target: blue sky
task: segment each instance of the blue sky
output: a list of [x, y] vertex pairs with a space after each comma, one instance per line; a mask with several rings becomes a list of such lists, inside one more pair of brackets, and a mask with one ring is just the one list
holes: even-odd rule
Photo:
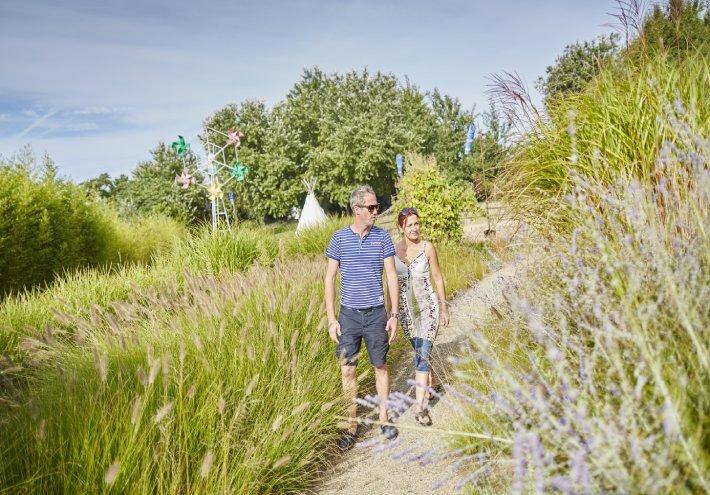
[[318, 66], [327, 72], [364, 68], [406, 76], [424, 90], [436, 88], [459, 98], [466, 105], [486, 109], [488, 75], [506, 70], [521, 73], [534, 93], [534, 81], [571, 41], [591, 39], [607, 31], [615, 5], [611, 0], [550, 1], [536, 2], [505, 0], [486, 2], [477, 0], [429, 2], [416, 1], [228, 1], [196, 2], [137, 0], [105, 2], [93, 0], [36, 1], [4, 0], [0, 4], [0, 155], [8, 157], [30, 143], [37, 154], [49, 153], [57, 163], [61, 175], [78, 181], [106, 172], [115, 175], [129, 172], [160, 140], [171, 141], [178, 133], [194, 139], [205, 117], [227, 103], [257, 98], [271, 105], [282, 99], [306, 67]]

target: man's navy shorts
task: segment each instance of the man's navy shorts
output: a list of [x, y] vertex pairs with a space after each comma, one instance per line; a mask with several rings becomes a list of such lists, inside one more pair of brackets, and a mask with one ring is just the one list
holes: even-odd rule
[[343, 365], [356, 365], [363, 338], [364, 339], [370, 362], [374, 366], [380, 366], [386, 364], [386, 357], [389, 349], [388, 334], [386, 329], [387, 319], [386, 311], [383, 305], [364, 309], [355, 309], [341, 306], [338, 320], [340, 324], [341, 335], [336, 350], [336, 355]]

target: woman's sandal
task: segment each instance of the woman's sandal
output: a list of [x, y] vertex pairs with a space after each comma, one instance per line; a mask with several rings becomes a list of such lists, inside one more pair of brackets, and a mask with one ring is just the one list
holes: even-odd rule
[[[443, 390], [443, 385], [440, 383], [436, 384], [433, 388], [432, 386], [433, 391], [440, 395], [441, 395], [444, 389]], [[427, 391], [427, 399], [430, 400], [434, 400], [435, 398], [434, 394], [430, 391]]]
[[423, 410], [423, 411], [416, 412], [414, 417], [419, 424], [423, 426], [431, 426], [432, 424], [432, 420], [427, 410]]

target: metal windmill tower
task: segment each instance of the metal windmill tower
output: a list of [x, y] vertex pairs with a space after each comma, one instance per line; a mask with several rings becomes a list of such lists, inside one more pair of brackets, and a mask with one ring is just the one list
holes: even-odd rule
[[[203, 162], [198, 161], [196, 168], [204, 177], [203, 183], [198, 185], [206, 189], [211, 203], [211, 221], [213, 229], [217, 229], [222, 219], [228, 227], [231, 227], [229, 216], [224, 199], [224, 190], [226, 186], [235, 181], [244, 181], [249, 169], [239, 159], [238, 152], [243, 134], [235, 129], [225, 133], [213, 128], [206, 128], [212, 133], [225, 138], [224, 144], [220, 144], [213, 141], [208, 134], [205, 144], [206, 156]], [[196, 183], [194, 176], [186, 169], [176, 177], [175, 181], [181, 184], [183, 188], [187, 188]], [[172, 143], [173, 150], [184, 159], [189, 146], [180, 135], [177, 142]], [[229, 164], [224, 150], [233, 145], [235, 149], [235, 161]]]

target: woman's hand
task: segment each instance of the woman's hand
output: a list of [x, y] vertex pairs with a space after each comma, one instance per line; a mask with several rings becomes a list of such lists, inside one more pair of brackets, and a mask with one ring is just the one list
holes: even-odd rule
[[444, 326], [448, 326], [450, 321], [450, 316], [448, 308], [446, 303], [445, 302], [441, 310], [440, 320], [442, 325]]

